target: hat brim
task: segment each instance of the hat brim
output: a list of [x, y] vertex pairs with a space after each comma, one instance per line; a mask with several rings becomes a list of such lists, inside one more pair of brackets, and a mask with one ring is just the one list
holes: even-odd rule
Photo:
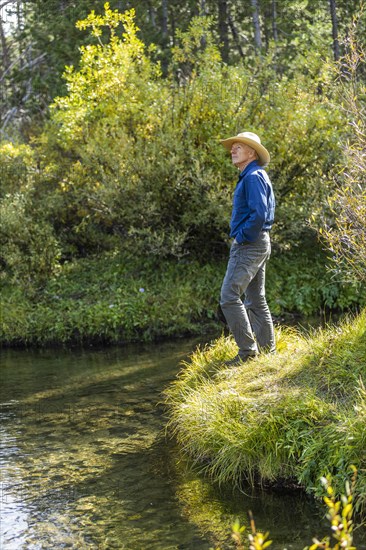
[[269, 164], [270, 160], [270, 155], [266, 148], [257, 142], [248, 138], [244, 137], [234, 136], [235, 137], [228, 138], [224, 140], [220, 140], [221, 144], [229, 151], [234, 143], [242, 143], [246, 144], [252, 148], [256, 151], [259, 157], [258, 163], [262, 166]]

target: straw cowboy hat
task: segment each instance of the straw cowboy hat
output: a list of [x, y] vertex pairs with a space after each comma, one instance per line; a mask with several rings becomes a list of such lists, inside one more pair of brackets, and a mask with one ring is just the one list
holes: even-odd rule
[[270, 154], [262, 144], [261, 146], [261, 141], [259, 137], [255, 134], [251, 132], [242, 132], [236, 136], [225, 139], [220, 141], [226, 149], [230, 151], [233, 144], [236, 143], [243, 143], [249, 146], [254, 149], [257, 153], [259, 157], [258, 163], [262, 166], [264, 166], [268, 164], [270, 160]]

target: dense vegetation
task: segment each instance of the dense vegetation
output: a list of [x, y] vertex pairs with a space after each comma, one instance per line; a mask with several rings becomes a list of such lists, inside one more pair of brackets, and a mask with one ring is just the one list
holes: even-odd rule
[[[165, 337], [180, 337], [192, 334], [220, 334], [221, 327], [216, 319], [216, 311], [221, 282], [226, 268], [225, 261], [202, 264], [197, 260], [165, 260], [161, 265], [159, 261], [136, 258], [125, 254], [110, 252], [97, 257], [81, 259], [64, 264], [57, 275], [53, 277], [39, 290], [30, 292], [21, 287], [3, 285], [0, 336], [2, 343], [8, 345], [40, 345], [101, 343], [106, 344], [153, 340]], [[268, 272], [268, 295], [272, 305], [272, 311], [278, 321], [283, 320], [283, 312], [301, 312], [304, 317], [312, 314], [315, 308], [320, 310], [325, 303], [329, 308], [339, 305], [345, 308], [350, 304], [357, 306], [360, 300], [358, 285], [342, 285], [332, 282], [324, 268], [322, 256], [319, 251], [312, 259], [314, 265], [310, 273], [307, 269], [308, 257], [287, 256], [288, 266], [284, 267], [283, 256], [271, 260]], [[302, 271], [284, 280], [289, 265]], [[293, 323], [296, 319], [289, 315], [287, 321]]]
[[[224, 0], [138, 0], [132, 2], [110, 1], [110, 7], [121, 11], [134, 7], [142, 41], [147, 45], [156, 44], [154, 57], [161, 62], [164, 73], [168, 72], [172, 56], [172, 46], [176, 46], [179, 41], [179, 31], [186, 31], [194, 16], [213, 17], [212, 31], [223, 61], [230, 64], [251, 64], [255, 58], [270, 53], [279, 75], [288, 74], [292, 77], [298, 67], [307, 57], [310, 64], [328, 56], [337, 59], [346, 51], [345, 40], [353, 17], [359, 13], [361, 2], [357, 0], [295, 0], [248, 0], [230, 3]], [[75, 29], [76, 21], [84, 19], [92, 9], [99, 14], [103, 12], [104, 0], [55, 0], [44, 2], [37, 0], [1, 0], [0, 33], [1, 38], [0, 61], [0, 80], [2, 87], [2, 103], [0, 107], [0, 115], [2, 119], [2, 131], [10, 135], [15, 124], [27, 137], [34, 132], [34, 124], [41, 124], [54, 97], [65, 94], [66, 88], [62, 75], [65, 66], [79, 65], [79, 46], [92, 42], [87, 32]], [[359, 39], [365, 41], [365, 21], [359, 26]], [[187, 65], [180, 74], [186, 76]]]
[[[273, 259], [269, 274], [270, 307], [276, 316], [286, 311], [310, 314], [362, 305], [365, 301], [359, 270], [363, 271], [362, 236], [365, 203], [363, 158], [364, 62], [362, 47], [356, 40], [364, 18], [355, 23], [342, 47], [341, 63], [334, 63], [330, 37], [321, 32], [318, 17], [306, 22], [317, 38], [305, 54], [303, 46], [289, 52], [289, 44], [269, 41], [262, 51], [224, 63], [214, 20], [201, 16], [191, 19], [186, 32], [176, 30], [173, 47], [165, 48], [167, 63], [162, 68], [160, 50], [144, 44], [139, 37], [133, 9], [122, 14], [106, 6], [103, 15], [92, 13], [76, 24], [85, 36], [79, 59], [64, 72], [67, 94], [55, 98], [41, 126], [36, 116], [25, 131], [14, 122], [0, 148], [2, 179], [1, 202], [1, 256], [3, 295], [3, 341], [8, 343], [100, 340], [111, 341], [186, 333], [212, 318], [227, 252], [230, 203], [236, 176], [218, 139], [248, 128], [261, 135], [273, 158], [268, 169], [276, 191], [277, 219], [273, 232]], [[178, 300], [180, 322], [156, 322], [154, 310], [168, 320], [173, 299], [164, 295], [162, 281], [174, 292], [194, 296], [194, 307], [187, 306], [193, 299]], [[140, 316], [141, 294], [133, 290], [151, 279], [152, 289], [147, 307]], [[331, 277], [325, 272], [333, 254], [325, 251], [320, 231], [337, 260], [337, 269]], [[348, 283], [344, 282], [343, 258], [349, 263], [350, 253], [355, 260]], [[35, 12], [29, 7], [27, 28], [31, 35]], [[354, 229], [347, 242], [338, 223]], [[147, 265], [155, 274], [145, 275]], [[347, 195], [340, 201], [340, 188]], [[342, 234], [338, 245], [333, 239]]]
[[320, 475], [332, 474], [337, 494], [342, 493], [351, 463], [359, 470], [354, 502], [362, 514], [365, 508], [365, 363], [366, 196], [365, 181], [366, 120], [365, 17], [360, 1], [253, 0], [249, 2], [152, 0], [135, 1], [135, 8], [120, 13], [120, 1], [105, 5], [91, 0], [39, 2], [18, 0], [15, 4], [15, 22], [7, 26], [0, 19], [1, 57], [0, 82], [2, 86], [0, 165], [2, 179], [1, 198], [0, 259], [2, 295], [1, 340], [5, 345], [101, 342], [113, 343], [216, 330], [215, 311], [228, 250], [228, 223], [236, 175], [218, 139], [246, 130], [257, 132], [272, 155], [268, 169], [277, 199], [276, 223], [272, 231], [273, 255], [269, 265], [267, 285], [271, 312], [280, 319], [288, 312], [305, 315], [352, 310], [360, 314], [340, 325], [306, 338], [278, 328], [278, 355], [256, 359], [249, 373], [242, 368], [223, 370], [221, 361], [234, 353], [232, 340], [221, 338], [204, 352], [197, 350], [176, 384], [168, 391], [174, 429], [184, 449], [215, 479], [241, 484], [243, 480], [269, 482], [283, 477], [316, 492]]

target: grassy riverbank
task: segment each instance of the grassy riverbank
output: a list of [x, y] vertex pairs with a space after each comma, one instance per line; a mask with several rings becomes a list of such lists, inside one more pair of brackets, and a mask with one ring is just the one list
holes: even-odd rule
[[296, 485], [316, 494], [320, 489], [320, 476], [332, 475], [334, 487], [339, 494], [343, 493], [346, 479], [351, 477], [350, 464], [358, 468], [358, 478], [355, 490], [356, 509], [364, 514], [366, 506], [366, 390], [366, 309], [356, 319], [345, 321], [339, 326], [318, 331], [310, 336], [303, 336], [291, 329], [277, 331], [278, 353], [274, 355], [263, 355], [249, 364], [226, 369], [222, 362], [235, 355], [235, 346], [231, 338], [221, 338], [205, 349], [197, 349], [176, 380], [167, 390], [167, 400], [171, 417], [169, 427], [171, 433], [175, 435], [181, 447], [205, 473], [217, 482], [238, 485], [249, 483]]
[[[120, 253], [106, 253], [92, 258], [79, 259], [62, 265], [57, 273], [41, 288], [37, 288], [31, 280], [27, 283], [2, 278], [2, 296], [0, 342], [4, 345], [45, 345], [98, 343], [109, 344], [143, 340], [149, 341], [161, 338], [200, 334], [220, 329], [215, 317], [220, 288], [226, 265], [226, 259], [202, 263], [188, 258], [165, 260], [143, 257], [135, 257]], [[318, 315], [325, 308], [342, 309], [366, 302], [366, 293], [356, 286], [346, 286], [330, 279], [325, 269], [324, 256], [311, 250], [311, 261], [306, 252], [274, 255], [269, 263], [267, 281], [268, 297], [272, 313], [276, 316], [281, 316], [286, 312], [292, 312], [303, 316]]]
[[208, 329], [214, 321], [214, 308], [218, 294], [218, 279], [216, 271], [210, 265], [198, 267], [196, 262], [154, 264], [151, 260], [131, 258], [117, 254], [105, 255], [99, 258], [83, 259], [64, 265], [61, 272], [42, 289], [36, 291], [7, 286], [3, 293], [3, 313], [1, 321], [1, 341], [7, 345], [41, 345], [99, 343], [105, 344], [130, 342], [140, 340], [149, 341], [159, 338], [197, 334]]

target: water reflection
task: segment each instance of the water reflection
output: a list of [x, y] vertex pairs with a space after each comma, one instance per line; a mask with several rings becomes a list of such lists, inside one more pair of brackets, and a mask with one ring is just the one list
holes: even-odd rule
[[[2, 474], [1, 514], [2, 530], [0, 546], [5, 549], [31, 549], [60, 547], [107, 549], [207, 549], [219, 543], [225, 548], [229, 547], [230, 526], [236, 516], [245, 517], [248, 506], [253, 510], [259, 527], [271, 530], [272, 536], [289, 549], [303, 548], [296, 533], [305, 530], [306, 542], [310, 544], [313, 525], [323, 525], [322, 520], [306, 502], [304, 506], [298, 496], [292, 500], [257, 496], [244, 498], [242, 494], [224, 493], [187, 470], [182, 460], [164, 437], [164, 409], [160, 402], [162, 389], [173, 379], [179, 369], [179, 362], [196, 347], [194, 341], [155, 346], [145, 349], [134, 347], [87, 351], [4, 351], [1, 370], [1, 414], [2, 424], [0, 457]], [[296, 513], [298, 526], [290, 525]]]
[[164, 447], [162, 408], [159, 402], [161, 389], [176, 374], [178, 362], [191, 350], [191, 344], [158, 346], [147, 352], [135, 348], [102, 350], [94, 352], [4, 352], [1, 373], [1, 413], [4, 430], [2, 434], [2, 548], [51, 548], [67, 546], [78, 548], [174, 548], [179, 541], [186, 548], [209, 548], [209, 544], [201, 536], [198, 529], [183, 518], [167, 474]]

